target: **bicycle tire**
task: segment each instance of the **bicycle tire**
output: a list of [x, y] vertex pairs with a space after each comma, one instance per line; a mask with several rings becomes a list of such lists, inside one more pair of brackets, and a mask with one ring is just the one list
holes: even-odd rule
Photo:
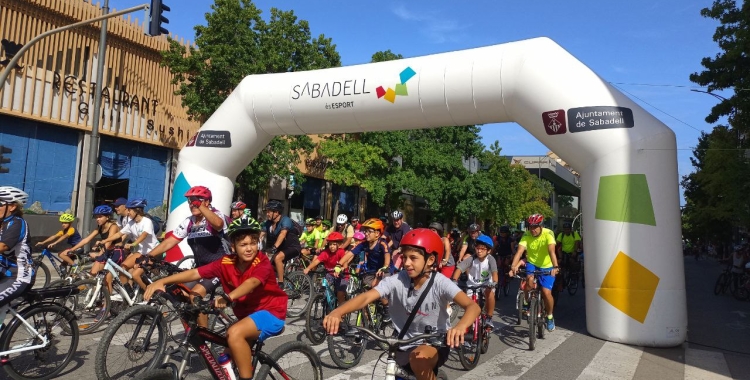
[[503, 293], [506, 298], [509, 294], [509, 292], [510, 278], [506, 278], [506, 279], [502, 287], [503, 289]]
[[[36, 264], [34, 279], [34, 284], [32, 285], [32, 289], [41, 289], [46, 288], [49, 286], [51, 279], [51, 274], [49, 269], [46, 264], [42, 262], [40, 257], [38, 264]], [[40, 284], [39, 280], [43, 278]], [[39, 276], [42, 275], [42, 277]]]
[[[98, 379], [113, 379], [125, 377], [131, 377], [143, 371], [155, 369], [158, 365], [166, 346], [168, 332], [167, 327], [160, 315], [159, 309], [150, 305], [135, 305], [119, 314], [110, 324], [104, 332], [97, 348], [95, 359], [95, 371]], [[152, 335], [149, 341], [145, 342], [145, 336], [149, 331], [157, 334], [155, 343]], [[138, 335], [135, 342], [137, 347], [127, 347], [131, 343], [136, 333], [145, 335]], [[114, 358], [122, 358], [126, 360], [123, 366], [118, 365]], [[124, 331], [132, 322], [132, 331]], [[115, 348], [123, 348], [125, 352], [118, 352]], [[146, 349], [141, 348], [142, 343], [145, 343]]]
[[[491, 334], [491, 330], [487, 332], [485, 326], [481, 329], [483, 330], [482, 334], [481, 345], [481, 354], [486, 354], [488, 350], [489, 346], [489, 342]], [[482, 318], [482, 326], [484, 326], [484, 320], [486, 316]]]
[[577, 274], [570, 274], [569, 276], [567, 288], [569, 295], [573, 296], [577, 293], [578, 287], [578, 281], [579, 279]]
[[481, 345], [483, 337], [483, 327], [480, 325], [476, 332], [477, 336], [477, 340], [474, 340], [474, 323], [468, 330], [465, 335], [464, 342], [463, 344], [459, 346], [458, 355], [463, 368], [467, 370], [471, 370], [477, 367], [481, 354]]
[[[290, 378], [298, 379], [323, 380], [323, 371], [319, 356], [309, 345], [299, 341], [290, 341], [278, 347], [269, 354], [270, 359], [285, 373], [297, 373]], [[284, 376], [276, 376], [277, 373], [275, 368], [273, 368], [272, 363], [264, 363], [261, 367], [256, 377], [257, 380], [266, 380], [269, 376], [273, 379], [279, 379]], [[296, 364], [288, 368], [284, 362], [284, 356], [295, 353], [303, 355], [307, 360], [291, 360]], [[311, 369], [304, 365], [312, 364]], [[299, 370], [294, 370], [299, 366]]]
[[[89, 334], [94, 332], [106, 321], [111, 305], [110, 295], [105, 283], [102, 283], [98, 296], [94, 294], [98, 280], [94, 278], [77, 282], [73, 284], [78, 287], [80, 291], [75, 297], [75, 307], [73, 311], [76, 315], [81, 335]], [[91, 299], [91, 297], [97, 297], [91, 308], [85, 308]], [[105, 309], [103, 315], [99, 316], [101, 309]], [[101, 302], [104, 307], [99, 307]]]
[[537, 307], [539, 310], [537, 314], [537, 339], [544, 339], [546, 330], [546, 326], [547, 314], [543, 299], [539, 299], [537, 305]]
[[537, 321], [538, 305], [538, 301], [536, 298], [532, 298], [530, 301], [528, 317], [529, 335], [529, 350], [535, 350], [535, 345], [537, 336], [536, 330], [538, 327]]
[[523, 318], [523, 306], [524, 294], [523, 292], [519, 290], [517, 294], [516, 300], [517, 312], [517, 322], [516, 324], [520, 326], [522, 324]]
[[322, 343], [326, 341], [326, 336], [328, 335], [323, 327], [323, 318], [330, 312], [326, 298], [323, 294], [316, 295], [305, 314], [305, 334], [312, 345], [324, 344]]
[[135, 380], [173, 380], [175, 377], [173, 370], [169, 368], [160, 368], [158, 369], [154, 369], [146, 371], [136, 376]]
[[437, 380], [447, 380], [449, 379], [447, 374], [442, 370], [438, 370], [436, 377]]
[[729, 278], [729, 276], [726, 272], [722, 272], [724, 273], [721, 273], [719, 277], [718, 277], [714, 287], [714, 294], [717, 295], [724, 293], [726, 288], [727, 282]]
[[[12, 378], [17, 380], [32, 379], [46, 380], [54, 378], [67, 367], [77, 350], [79, 339], [79, 330], [76, 323], [76, 317], [72, 311], [61, 305], [53, 303], [40, 303], [21, 311], [21, 316], [39, 332], [46, 335], [50, 343], [48, 347], [41, 349], [27, 351], [5, 356], [8, 361], [1, 368]], [[4, 329], [0, 341], [0, 351], [7, 351], [11, 345], [15, 332], [28, 333], [26, 326], [18, 319], [13, 319], [10, 325]], [[42, 370], [44, 364], [52, 365], [51, 372], [43, 375], [33, 376], [23, 373], [27, 370]], [[61, 348], [55, 342], [60, 342], [63, 337], [70, 337], [70, 346]], [[27, 366], [23, 366], [21, 357], [29, 356], [32, 363]], [[62, 357], [61, 361], [52, 363], [52, 356]], [[55, 316], [51, 321], [47, 320], [47, 315]], [[35, 314], [42, 314], [41, 319], [37, 320]], [[35, 344], [38, 339], [30, 338], [26, 340], [33, 339]], [[18, 346], [18, 343], [13, 343], [12, 346]], [[52, 331], [58, 327], [60, 331]], [[19, 371], [22, 367], [26, 367], [23, 371]], [[45, 331], [41, 331], [42, 326]]]
[[455, 303], [456, 302], [451, 302], [450, 305], [451, 312], [449, 320], [451, 325], [453, 325], [458, 318], [458, 314], [459, 314], [461, 310], [461, 306]]
[[300, 317], [307, 311], [315, 293], [312, 284], [312, 279], [302, 272], [293, 272], [285, 274], [283, 290], [288, 294], [287, 312], [286, 315], [293, 318]]
[[193, 269], [196, 267], [195, 264], [194, 256], [192, 255], [186, 255], [176, 262], [175, 264], [178, 268], [182, 268], [182, 266], [181, 265], [190, 260], [192, 260], [192, 264], [187, 266], [182, 269]]
[[[350, 314], [350, 318], [343, 319], [339, 328], [339, 333], [335, 335], [327, 335], [327, 343], [328, 351], [332, 360], [339, 368], [348, 369], [358, 365], [365, 352], [369, 340], [364, 335], [359, 335], [355, 338], [346, 336], [345, 333], [350, 330], [350, 323], [365, 328], [369, 328], [369, 322], [364, 310], [360, 310]], [[351, 359], [344, 355], [351, 353]]]

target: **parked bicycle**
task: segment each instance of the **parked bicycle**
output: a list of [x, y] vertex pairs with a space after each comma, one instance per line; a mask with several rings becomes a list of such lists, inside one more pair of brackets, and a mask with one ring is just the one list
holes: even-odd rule
[[[158, 292], [154, 297], [162, 297], [171, 304], [178, 313], [185, 327], [186, 335], [177, 347], [168, 349], [164, 357], [164, 362], [161, 368], [146, 371], [136, 378], [143, 380], [164, 380], [181, 379], [193, 353], [197, 353], [199, 357], [214, 379], [221, 380], [228, 380], [228, 377], [218, 362], [216, 351], [209, 348], [209, 344], [228, 348], [227, 337], [197, 325], [199, 313], [210, 314], [218, 312], [211, 302], [198, 300], [194, 303], [187, 302], [185, 297], [175, 297], [170, 293]], [[264, 342], [256, 341], [253, 347], [253, 361], [252, 366], [255, 372], [253, 378], [257, 380], [274, 379], [301, 379], [322, 380], [323, 376], [321, 363], [317, 353], [310, 346], [298, 341], [286, 342], [269, 354], [263, 351]], [[179, 367], [169, 362], [171, 355], [179, 353], [183, 358]], [[235, 377], [238, 376], [235, 368]]]
[[482, 310], [480, 314], [466, 332], [464, 340], [464, 344], [459, 347], [458, 352], [459, 359], [463, 367], [467, 370], [472, 370], [477, 366], [480, 356], [488, 351], [490, 337], [492, 330], [488, 321], [492, 321], [485, 311], [485, 295], [483, 290], [487, 288], [493, 288], [497, 285], [491, 282], [487, 282], [474, 286], [463, 286], [461, 287]]
[[[431, 345], [435, 347], [445, 347], [446, 333], [435, 333], [434, 328], [427, 327], [425, 333], [408, 339], [400, 340], [395, 337], [383, 337], [369, 329], [357, 326], [353, 326], [346, 334], [353, 340], [359, 339], [364, 340], [371, 339], [386, 347], [386, 352], [382, 355], [387, 355], [385, 375], [385, 380], [415, 380], [416, 378], [412, 372], [398, 366], [395, 360], [395, 356], [399, 348], [420, 342]], [[435, 369], [436, 378], [442, 380], [447, 380], [448, 378], [445, 372], [438, 368]], [[375, 378], [375, 367], [371, 378]]]
[[[68, 296], [77, 292], [75, 287], [50, 289], [30, 290], [23, 295], [20, 303], [13, 302], [0, 308], [0, 364], [7, 375], [16, 380], [35, 379], [52, 379], [65, 369], [76, 352], [79, 338], [79, 331], [74, 313], [63, 305], [56, 303], [54, 299]], [[9, 312], [11, 317], [6, 322], [6, 316]], [[15, 311], [21, 307], [21, 311]]]

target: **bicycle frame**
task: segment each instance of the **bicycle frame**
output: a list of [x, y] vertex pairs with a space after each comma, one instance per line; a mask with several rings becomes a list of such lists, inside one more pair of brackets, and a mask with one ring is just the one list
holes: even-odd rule
[[485, 300], [484, 289], [488, 287], [483, 284], [476, 286], [466, 286], [465, 289], [472, 291], [471, 300], [476, 303], [480, 307], [481, 311], [480, 315], [477, 317], [473, 323], [473, 338], [476, 342], [478, 339], [478, 330], [483, 328], [483, 322], [487, 317], [485, 309]]
[[[116, 281], [117, 286], [117, 290], [119, 293], [128, 304], [132, 306], [135, 302], [135, 295], [132, 299], [126, 290], [122, 289], [122, 284], [119, 278], [120, 273], [127, 277], [131, 281], [133, 276], [109, 258], [108, 257], [103, 271], [97, 274], [97, 284], [93, 294], [94, 295], [86, 304], [85, 308], [91, 308], [94, 302], [98, 299], [98, 295], [101, 290], [102, 282], [103, 281], [107, 271], [113, 276], [113, 281]], [[135, 287], [136, 295], [140, 291], [140, 287]]]
[[6, 351], [0, 351], [0, 357], [22, 352], [44, 348], [50, 343], [46, 336], [41, 335], [37, 330], [16, 311], [8, 305], [6, 305], [0, 309], [0, 326], [5, 328], [5, 323], [3, 323], [7, 314], [10, 313], [12, 317], [10, 321], [17, 319], [22, 322], [29, 332], [33, 332], [34, 336], [42, 341], [40, 344], [18, 348], [13, 349]]

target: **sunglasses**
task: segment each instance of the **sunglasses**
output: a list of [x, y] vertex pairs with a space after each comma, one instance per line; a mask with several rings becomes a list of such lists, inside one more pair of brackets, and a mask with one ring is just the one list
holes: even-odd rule
[[530, 230], [531, 229], [534, 229], [542, 226], [540, 225], [529, 225]]
[[197, 201], [201, 202], [205, 200], [204, 199], [199, 197], [191, 196], [186, 198], [191, 202]]
[[363, 230], [361, 231], [365, 234], [371, 234], [376, 232], [376, 231], [371, 229], [369, 230]]

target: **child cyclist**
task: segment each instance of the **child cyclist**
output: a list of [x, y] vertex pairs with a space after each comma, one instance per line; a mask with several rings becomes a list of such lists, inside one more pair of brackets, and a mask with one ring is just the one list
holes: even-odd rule
[[[113, 209], [107, 205], [101, 205], [94, 208], [93, 213], [97, 226], [97, 228], [71, 248], [67, 249], [58, 255], [69, 264], [73, 263], [68, 256], [70, 252], [76, 251], [93, 240], [98, 236], [101, 240], [105, 240], [119, 231], [119, 228], [112, 218]], [[91, 252], [90, 256], [97, 261], [93, 265], [90, 273], [94, 275], [104, 268], [107, 258], [106, 252], [115, 248], [111, 243], [103, 244], [103, 249], [97, 253]], [[119, 263], [123, 258], [123, 250], [114, 250], [112, 260]]]
[[323, 240], [321, 237], [321, 232], [315, 228], [315, 220], [311, 218], [307, 218], [305, 222], [305, 230], [301, 235], [299, 239], [303, 247], [301, 250], [301, 254], [305, 256], [315, 255], [318, 249], [322, 247]]
[[[399, 332], [405, 328], [404, 340], [423, 333], [427, 326], [437, 327], [438, 331], [447, 333], [447, 347], [436, 348], [430, 345], [415, 345], [407, 347], [397, 353], [395, 360], [401, 367], [414, 373], [418, 380], [435, 379], [436, 370], [448, 359], [450, 348], [463, 344], [464, 333], [480, 313], [480, 308], [450, 280], [441, 274], [433, 271], [444, 255], [444, 243], [435, 232], [421, 228], [406, 232], [400, 243], [401, 251], [404, 256], [404, 269], [396, 275], [385, 278], [373, 289], [359, 295], [331, 312], [324, 318], [323, 325], [329, 334], [337, 334], [342, 316], [360, 309], [382, 297], [389, 298], [390, 312], [394, 326]], [[445, 307], [437, 307], [453, 301], [465, 309], [464, 315], [454, 328], [450, 328], [448, 312]], [[428, 283], [431, 276], [435, 276], [432, 285], [409, 326], [404, 326], [421, 295], [421, 291]]]
[[[65, 213], [60, 216], [59, 221], [61, 224], [61, 229], [60, 231], [41, 242], [36, 243], [36, 246], [45, 246], [51, 249], [56, 245], [65, 240], [68, 247], [72, 247], [79, 243], [82, 239], [80, 233], [71, 225], [75, 219], [75, 217], [69, 213]], [[62, 252], [59, 257], [69, 266], [75, 265], [73, 261], [68, 255], [62, 256]]]
[[493, 241], [488, 235], [480, 235], [476, 240], [474, 250], [476, 255], [458, 263], [452, 277], [454, 281], [457, 281], [463, 271], [467, 273], [467, 286], [476, 286], [484, 284], [489, 286], [484, 289], [486, 312], [489, 318], [486, 321], [488, 327], [494, 327], [491, 320], [494, 313], [495, 305], [495, 285], [498, 281], [498, 270], [496, 261], [494, 257], [489, 254], [493, 248]]
[[143, 298], [147, 300], [158, 290], [164, 291], [166, 285], [196, 281], [202, 278], [219, 277], [226, 295], [214, 300], [214, 306], [220, 308], [231, 306], [238, 320], [229, 329], [227, 333], [228, 346], [239, 373], [239, 380], [251, 379], [253, 373], [251, 348], [255, 341], [262, 341], [272, 336], [278, 335], [283, 330], [287, 307], [287, 295], [282, 291], [277, 282], [274, 268], [266, 255], [259, 253], [258, 245], [261, 229], [260, 225], [255, 219], [243, 214], [229, 225], [228, 231], [232, 253], [212, 263], [161, 279], [148, 286]]
[[[318, 267], [318, 265], [322, 263], [327, 271], [339, 270], [335, 274], [339, 279], [335, 288], [337, 297], [339, 304], [344, 304], [346, 296], [346, 288], [348, 284], [348, 273], [345, 272], [343, 276], [339, 276], [339, 272], [341, 271], [341, 267], [337, 265], [344, 255], [346, 251], [341, 246], [345, 239], [341, 233], [337, 232], [332, 232], [328, 237], [328, 248], [320, 252], [303, 271], [306, 274]], [[336, 284], [335, 276], [327, 272], [326, 277], [330, 284]]]

